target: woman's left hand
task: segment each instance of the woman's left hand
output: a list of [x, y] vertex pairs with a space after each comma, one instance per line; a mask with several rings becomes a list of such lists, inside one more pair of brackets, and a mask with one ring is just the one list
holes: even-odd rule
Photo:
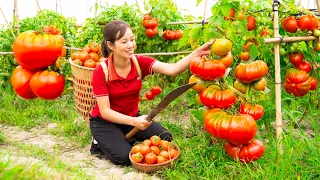
[[213, 38], [212, 40], [211, 40], [207, 42], [197, 49], [195, 50], [196, 56], [201, 57], [205, 55], [209, 55], [211, 50], [211, 46], [214, 42]]

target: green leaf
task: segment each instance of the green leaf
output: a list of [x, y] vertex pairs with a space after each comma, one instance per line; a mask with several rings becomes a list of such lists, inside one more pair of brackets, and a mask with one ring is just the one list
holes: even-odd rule
[[258, 46], [254, 45], [252, 45], [251, 47], [250, 45], [249, 51], [250, 55], [250, 59], [255, 60], [257, 57], [259, 53], [259, 51]]

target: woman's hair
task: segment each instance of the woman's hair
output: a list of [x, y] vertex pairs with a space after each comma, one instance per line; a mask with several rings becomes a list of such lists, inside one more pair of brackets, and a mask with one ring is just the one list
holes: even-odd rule
[[119, 20], [114, 20], [105, 25], [103, 32], [103, 36], [104, 38], [101, 44], [101, 50], [104, 57], [108, 57], [112, 50], [108, 48], [107, 44], [108, 40], [113, 46], [115, 42], [115, 41], [121, 39], [124, 35], [127, 29], [127, 28], [131, 28], [129, 24], [123, 21]]

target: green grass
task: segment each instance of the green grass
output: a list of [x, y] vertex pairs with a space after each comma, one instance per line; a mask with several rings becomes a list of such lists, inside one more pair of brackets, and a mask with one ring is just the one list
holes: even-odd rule
[[[271, 93], [260, 97], [260, 103], [265, 107], [265, 114], [263, 118], [257, 122], [259, 129], [256, 138], [264, 142], [266, 149], [265, 154], [257, 161], [249, 164], [245, 164], [234, 160], [226, 154], [221, 143], [213, 145], [210, 141], [210, 136], [204, 131], [202, 122], [192, 116], [186, 117], [186, 111], [198, 110], [201, 106], [189, 106], [190, 102], [187, 101], [192, 93], [187, 93], [176, 100], [161, 112], [156, 118], [173, 133], [174, 141], [181, 149], [180, 157], [174, 168], [155, 173], [163, 179], [266, 179], [320, 179], [320, 140], [319, 133], [320, 122], [319, 99], [319, 88], [315, 91], [301, 98], [294, 98], [282, 91], [282, 116], [284, 127], [283, 132], [282, 145], [283, 153], [279, 154], [275, 133], [275, 98], [273, 91], [274, 87], [271, 84]], [[33, 100], [23, 100], [15, 95], [12, 89], [8, 88], [1, 91], [0, 112], [0, 123], [16, 126], [26, 129], [30, 129], [34, 127], [45, 127], [49, 123], [56, 123], [59, 127], [48, 131], [52, 135], [63, 137], [68, 141], [73, 141], [81, 147], [90, 144], [90, 132], [85, 122], [81, 123], [75, 121], [78, 117], [75, 107], [72, 94], [65, 95], [60, 98], [53, 101], [44, 101], [39, 99]], [[68, 165], [62, 162], [56, 161], [52, 155], [31, 146], [21, 146], [20, 148], [25, 155], [39, 158], [45, 161], [51, 167], [59, 172]], [[152, 101], [140, 102], [140, 109], [142, 114], [148, 114], [151, 110], [163, 97], [168, 92], [164, 92], [161, 96]], [[2, 162], [0, 166], [5, 166], [5, 173], [14, 173], [22, 177], [23, 173], [20, 166], [13, 166], [15, 169], [10, 169], [6, 162]], [[0, 141], [5, 142], [4, 138], [0, 131]], [[77, 173], [82, 174], [81, 170], [77, 169], [72, 173]], [[32, 168], [27, 171], [32, 173], [37, 170]]]

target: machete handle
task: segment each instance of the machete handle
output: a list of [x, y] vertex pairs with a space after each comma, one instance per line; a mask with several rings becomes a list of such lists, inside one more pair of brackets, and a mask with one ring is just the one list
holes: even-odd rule
[[127, 138], [125, 139], [131, 139], [139, 130], [139, 128], [135, 127], [128, 133], [127, 133], [125, 137]]

